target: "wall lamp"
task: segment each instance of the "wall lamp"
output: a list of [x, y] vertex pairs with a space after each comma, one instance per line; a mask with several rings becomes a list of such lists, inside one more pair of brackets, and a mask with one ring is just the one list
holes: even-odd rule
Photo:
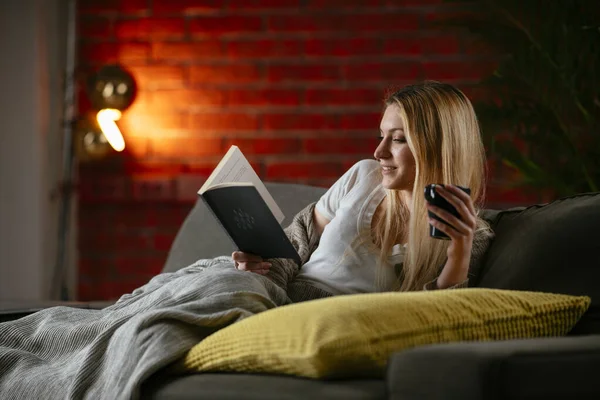
[[125, 141], [117, 123], [123, 113], [134, 101], [137, 90], [134, 78], [129, 72], [119, 65], [108, 65], [101, 68], [87, 79], [86, 86], [86, 92], [93, 110], [77, 122], [75, 137], [75, 149], [80, 160], [84, 161], [103, 157], [112, 150], [119, 152], [125, 149]]

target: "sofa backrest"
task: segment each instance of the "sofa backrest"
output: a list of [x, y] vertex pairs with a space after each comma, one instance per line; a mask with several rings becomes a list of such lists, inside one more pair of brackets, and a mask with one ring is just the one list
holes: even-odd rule
[[[233, 243], [202, 200], [198, 199], [196, 203], [186, 218], [175, 238], [170, 250], [162, 272], [172, 272], [189, 265], [200, 259], [205, 259], [225, 255], [230, 255], [235, 249]], [[296, 184], [265, 182], [266, 186], [286, 217], [282, 222], [282, 226], [287, 226], [295, 215], [307, 205], [316, 201], [326, 192], [326, 188]]]
[[496, 236], [487, 252], [483, 265], [470, 282], [474, 286], [491, 288], [560, 293], [575, 295], [586, 295], [592, 297], [592, 305], [572, 333], [600, 333], [600, 239], [597, 235], [600, 225], [600, 193], [588, 193], [568, 197], [546, 204], [495, 212], [487, 210], [487, 216], [495, 232]]

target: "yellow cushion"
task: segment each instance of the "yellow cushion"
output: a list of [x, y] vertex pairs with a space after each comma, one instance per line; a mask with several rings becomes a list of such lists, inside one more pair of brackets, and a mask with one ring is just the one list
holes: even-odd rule
[[191, 349], [178, 367], [190, 372], [227, 371], [286, 374], [313, 378], [381, 375], [391, 354], [415, 346], [438, 343], [462, 341], [482, 341], [566, 335], [590, 305], [590, 298], [545, 293], [472, 288], [423, 292], [363, 294], [340, 296], [284, 306], [255, 315], [214, 333]]

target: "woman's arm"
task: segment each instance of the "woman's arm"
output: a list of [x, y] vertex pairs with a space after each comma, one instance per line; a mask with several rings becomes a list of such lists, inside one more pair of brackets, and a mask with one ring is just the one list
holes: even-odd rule
[[331, 221], [317, 211], [317, 209], [315, 206], [313, 214], [313, 219], [316, 230], [319, 237], [321, 236], [323, 232], [325, 227], [325, 226]]

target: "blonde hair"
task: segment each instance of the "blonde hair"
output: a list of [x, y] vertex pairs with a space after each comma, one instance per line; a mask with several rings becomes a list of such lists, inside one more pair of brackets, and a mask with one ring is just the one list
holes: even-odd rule
[[[433, 81], [407, 86], [391, 94], [385, 101], [385, 107], [396, 105], [405, 123], [405, 131], [408, 145], [415, 159], [416, 173], [413, 189], [412, 204], [405, 204], [398, 190], [387, 190], [387, 205], [381, 222], [374, 229], [374, 239], [380, 249], [378, 268], [390, 268], [388, 258], [394, 245], [409, 224], [407, 250], [398, 283], [398, 289], [405, 291], [421, 290], [424, 284], [436, 278], [445, 260], [449, 241], [433, 239], [429, 237], [426, 203], [423, 194], [426, 185], [432, 183], [461, 185], [471, 189], [471, 198], [475, 200], [477, 212], [484, 199], [486, 169], [485, 154], [478, 123], [472, 104], [462, 92], [451, 85]], [[478, 217], [478, 229], [487, 229], [487, 224]]]

